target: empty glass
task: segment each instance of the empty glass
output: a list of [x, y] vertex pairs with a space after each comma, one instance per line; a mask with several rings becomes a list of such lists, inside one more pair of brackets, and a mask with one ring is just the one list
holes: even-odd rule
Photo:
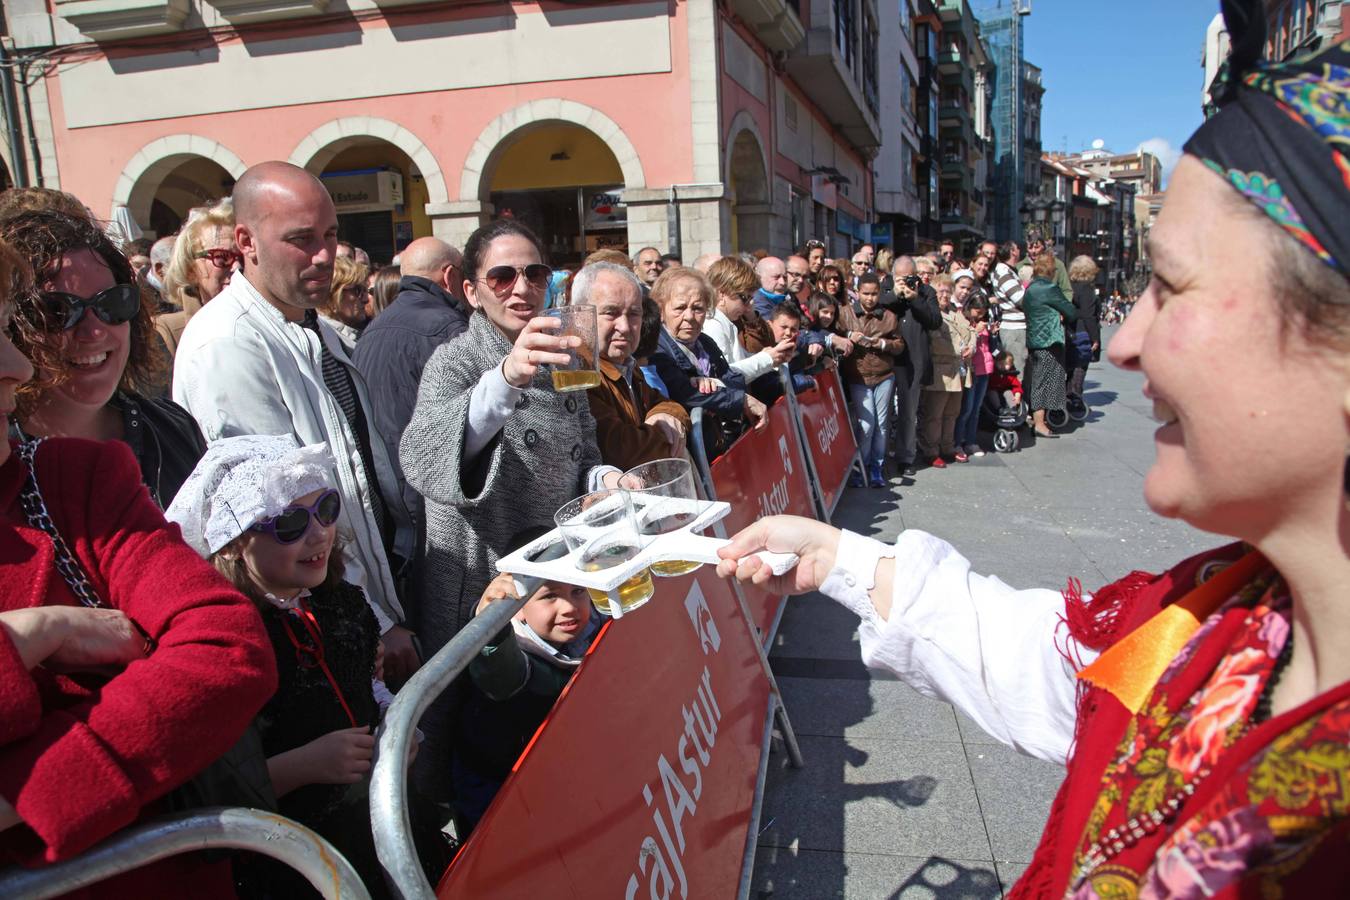
[[544, 314], [561, 321], [561, 327], [553, 334], [581, 338], [580, 346], [566, 350], [571, 359], [567, 365], [555, 365], [550, 368], [555, 392], [565, 392], [583, 390], [598, 386], [602, 382], [598, 364], [598, 330], [596, 308], [590, 305], [571, 305], [547, 310]]
[[[582, 551], [578, 566], [584, 571], [593, 572], [615, 567], [629, 561], [643, 549], [644, 541], [639, 533], [631, 496], [625, 490], [608, 490], [591, 493], [571, 501], [557, 511], [554, 518], [570, 551]], [[639, 607], [652, 598], [654, 591], [650, 570], [645, 569], [623, 582], [614, 593], [618, 596], [621, 615]], [[612, 614], [610, 595], [606, 592], [588, 589], [596, 607], [601, 613]]]

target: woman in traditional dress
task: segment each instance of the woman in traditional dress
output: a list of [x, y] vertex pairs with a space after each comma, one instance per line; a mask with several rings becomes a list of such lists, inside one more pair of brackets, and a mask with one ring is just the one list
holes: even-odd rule
[[1073, 580], [1066, 591], [1018, 590], [977, 574], [949, 543], [915, 530], [902, 532], [893, 547], [805, 519], [773, 518], [752, 525], [724, 549], [723, 575], [755, 549], [796, 552], [802, 563], [780, 580], [754, 560], [740, 564], [738, 577], [792, 592], [820, 589], [859, 614], [862, 659], [895, 672], [925, 694], [949, 700], [998, 738], [1031, 755], [1066, 763], [1067, 773], [1033, 860], [1014, 892], [1014, 897], [1326, 897], [1350, 884], [1350, 653], [1350, 466], [1350, 223], [1348, 44], [1279, 65], [1255, 62], [1264, 43], [1264, 12], [1255, 0], [1249, 5], [1225, 4], [1234, 45], [1230, 71], [1216, 92], [1222, 108], [1189, 141], [1150, 239], [1155, 278], [1108, 349], [1113, 364], [1143, 374], [1160, 426], [1144, 494], [1154, 512], [1239, 541], [1155, 575], [1137, 572], [1090, 595]]

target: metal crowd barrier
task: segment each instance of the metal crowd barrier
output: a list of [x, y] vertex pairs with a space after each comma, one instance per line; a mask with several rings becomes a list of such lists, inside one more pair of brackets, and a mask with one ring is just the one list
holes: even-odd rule
[[246, 850], [266, 855], [298, 871], [326, 900], [370, 900], [370, 895], [354, 868], [326, 839], [299, 823], [279, 815], [246, 808], [211, 808], [155, 819], [121, 831], [73, 859], [35, 869], [12, 868], [0, 873], [0, 897], [34, 900], [59, 896], [183, 852], [219, 849]]

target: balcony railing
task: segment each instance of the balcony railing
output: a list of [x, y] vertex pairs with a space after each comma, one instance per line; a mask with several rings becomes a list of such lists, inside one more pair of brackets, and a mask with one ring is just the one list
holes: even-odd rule
[[791, 50], [785, 62], [788, 72], [801, 90], [820, 108], [850, 143], [861, 150], [870, 151], [881, 146], [881, 130], [877, 113], [879, 93], [873, 85], [870, 90], [859, 63], [862, 59], [861, 51], [846, 58], [836, 39], [836, 27], [831, 4], [818, 4], [812, 8], [813, 14], [803, 40]]

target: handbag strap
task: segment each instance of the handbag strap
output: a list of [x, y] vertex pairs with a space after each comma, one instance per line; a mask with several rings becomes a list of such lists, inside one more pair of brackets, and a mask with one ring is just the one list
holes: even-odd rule
[[85, 572], [60, 533], [50, 515], [38, 485], [34, 460], [37, 449], [42, 442], [42, 438], [33, 438], [20, 444], [18, 450], [20, 458], [27, 468], [27, 476], [20, 495], [25, 515], [30, 525], [44, 532], [52, 543], [56, 568], [78, 601], [84, 606], [97, 608], [104, 605]]

